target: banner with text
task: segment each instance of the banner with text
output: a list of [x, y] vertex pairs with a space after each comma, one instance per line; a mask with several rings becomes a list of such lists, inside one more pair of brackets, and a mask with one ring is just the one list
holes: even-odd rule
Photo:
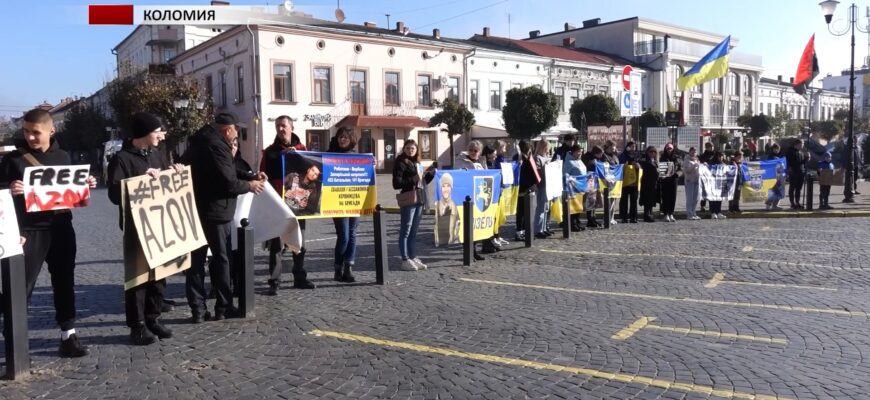
[[602, 162], [596, 161], [596, 173], [600, 180], [599, 184], [603, 191], [605, 187], [609, 188], [609, 199], [621, 198], [622, 186], [623, 186], [624, 168], [624, 164], [616, 164], [612, 165], [606, 162]]
[[185, 167], [180, 173], [170, 170], [163, 171], [155, 178], [145, 175], [124, 180], [124, 186], [127, 190], [130, 209], [137, 236], [149, 266], [154, 269], [207, 244], [198, 215], [193, 190], [190, 167]]
[[350, 217], [373, 214], [377, 201], [377, 192], [375, 184], [375, 160], [372, 154], [326, 153], [289, 151], [283, 154], [283, 199], [298, 219]]
[[85, 207], [89, 204], [90, 190], [87, 180], [90, 169], [90, 165], [71, 165], [67, 166], [37, 166], [25, 168], [23, 179], [26, 212], [37, 212]]
[[734, 165], [716, 164], [708, 167], [706, 164], [701, 164], [699, 168], [701, 187], [702, 191], [701, 195], [701, 199], [711, 201], [729, 201], [734, 197], [737, 175], [737, 167]]
[[773, 160], [744, 162], [741, 164], [744, 180], [742, 187], [741, 201], [745, 202], [760, 201], [766, 201], [771, 190], [782, 190], [785, 182], [786, 163], [784, 158], [778, 158]]
[[[438, 170], [435, 177], [436, 188], [435, 221], [435, 246], [464, 242], [461, 234], [463, 225], [467, 223], [473, 223], [473, 241], [485, 240], [493, 236], [496, 219], [498, 214], [502, 188], [500, 184], [502, 179], [500, 170], [472, 170], [464, 171], [458, 170], [444, 171]], [[474, 209], [473, 213], [474, 221], [464, 221], [463, 214], [463, 203], [466, 196], [471, 196]]]
[[16, 255], [23, 254], [23, 250], [20, 244], [20, 235], [16, 212], [10, 190], [9, 189], [0, 190], [0, 259], [6, 258]]

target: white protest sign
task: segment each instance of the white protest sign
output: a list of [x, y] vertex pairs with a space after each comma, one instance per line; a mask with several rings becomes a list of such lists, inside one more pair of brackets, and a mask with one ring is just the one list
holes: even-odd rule
[[206, 241], [198, 215], [192, 185], [190, 167], [185, 167], [180, 173], [170, 170], [163, 171], [155, 178], [146, 175], [123, 180], [126, 186], [130, 208], [138, 239], [150, 268], [155, 268], [206, 245]]
[[501, 162], [500, 167], [502, 174], [502, 186], [512, 186], [515, 180], [513, 168], [513, 163], [507, 162]]
[[[288, 244], [291, 250], [300, 251], [302, 244], [302, 235], [298, 221], [293, 213], [272, 186], [267, 184], [261, 194], [248, 193], [238, 196], [237, 204], [234, 217], [234, 224], [236, 228], [241, 227], [241, 220], [247, 218], [253, 230], [253, 242], [258, 243], [280, 237], [284, 243]], [[237, 235], [237, 229], [232, 229], [232, 249], [236, 250], [238, 246]]]
[[0, 259], [22, 254], [23, 250], [20, 244], [20, 234], [15, 209], [10, 190], [0, 190]]
[[26, 212], [36, 212], [67, 209], [87, 206], [90, 198], [90, 189], [87, 181], [90, 165], [70, 165], [68, 166], [37, 166], [24, 168], [23, 181]]
[[547, 200], [550, 200], [561, 197], [563, 190], [563, 175], [562, 177], [563, 163], [562, 159], [546, 164], [544, 168], [546, 179], [546, 194]]

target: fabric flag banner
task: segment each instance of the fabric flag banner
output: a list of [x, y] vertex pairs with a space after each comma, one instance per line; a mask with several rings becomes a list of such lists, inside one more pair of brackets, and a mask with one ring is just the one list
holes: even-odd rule
[[354, 217], [373, 214], [377, 201], [377, 192], [375, 184], [375, 160], [372, 154], [329, 153], [289, 151], [283, 154], [283, 199], [298, 219]]
[[814, 48], [814, 39], [815, 35], [813, 33], [803, 52], [798, 65], [793, 86], [795, 91], [799, 94], [802, 95], [806, 94], [807, 89], [812, 81], [819, 73], [819, 69], [818, 62]]
[[716, 164], [709, 167], [702, 163], [699, 168], [702, 195], [701, 199], [709, 201], [729, 201], [734, 197], [737, 175], [737, 167], [734, 165]]
[[[500, 170], [470, 170], [466, 171], [458, 170], [443, 171], [438, 170], [435, 177], [436, 190], [435, 217], [435, 246], [463, 243], [462, 230], [465, 223], [471, 223], [473, 227], [473, 240], [477, 241], [487, 239], [493, 236], [495, 224], [498, 214], [501, 195], [501, 184], [502, 179]], [[463, 203], [466, 196], [471, 196], [473, 207], [473, 221], [464, 221], [463, 213], [464, 209]]]
[[742, 186], [742, 201], [762, 201], [767, 199], [769, 191], [775, 189], [778, 185], [780, 188], [784, 185], [785, 173], [785, 158], [779, 158], [772, 160], [743, 162], [741, 166], [744, 177], [744, 182]]
[[678, 85], [679, 91], [684, 91], [689, 88], [703, 84], [704, 82], [723, 77], [728, 73], [728, 66], [730, 42], [730, 35], [729, 35], [702, 58], [690, 69], [683, 74], [678, 80]]
[[503, 162], [500, 166], [502, 177], [502, 192], [498, 204], [497, 219], [494, 228], [494, 234], [498, 234], [499, 229], [507, 220], [507, 216], [516, 214], [516, 205], [518, 188], [514, 173], [517, 163], [507, 162]]
[[623, 184], [624, 172], [624, 165], [621, 164], [611, 165], [609, 163], [596, 161], [596, 173], [599, 177], [599, 184], [602, 191], [605, 187], [609, 188], [609, 199], [620, 198]]
[[265, 185], [261, 194], [248, 193], [237, 196], [237, 204], [234, 216], [234, 229], [231, 230], [232, 250], [236, 250], [238, 246], [237, 233], [237, 228], [241, 227], [241, 219], [248, 219], [250, 225], [253, 229], [253, 243], [260, 243], [275, 238], [281, 238], [283, 243], [287, 245], [291, 251], [297, 252], [301, 250], [302, 244], [302, 235], [299, 223], [295, 216], [277, 192], [269, 185]]

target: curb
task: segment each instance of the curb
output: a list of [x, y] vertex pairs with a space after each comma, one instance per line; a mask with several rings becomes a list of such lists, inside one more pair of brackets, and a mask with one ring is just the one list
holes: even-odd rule
[[[847, 218], [870, 217], [870, 210], [845, 210], [843, 211], [745, 211], [739, 214], [729, 213], [725, 213], [728, 219], [769, 219], [792, 218]], [[400, 210], [398, 207], [382, 207], [387, 214], [399, 214]], [[674, 216], [679, 216], [681, 220], [686, 218], [685, 212], [675, 212]], [[424, 212], [425, 215], [434, 215], [434, 210], [430, 209]]]

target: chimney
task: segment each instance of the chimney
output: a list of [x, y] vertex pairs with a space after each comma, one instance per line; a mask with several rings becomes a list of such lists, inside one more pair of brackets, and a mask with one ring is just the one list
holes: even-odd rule
[[563, 47], [572, 48], [576, 47], [575, 46], [575, 38], [573, 37], [567, 37], [563, 39]]
[[404, 22], [400, 21], [399, 21], [397, 22], [396, 23], [396, 31], [400, 33], [402, 33], [403, 32], [405, 27]]
[[564, 24], [564, 31], [569, 31], [577, 28], [575, 26], [570, 24], [567, 22], [565, 23]]
[[793, 84], [794, 84], [794, 77], [790, 77], [790, 83]]
[[540, 35], [541, 31], [539, 30], [529, 31], [529, 38], [536, 38]]
[[782, 75], [778, 75], [777, 77], [777, 81], [781, 83], [782, 81]]
[[490, 27], [484, 27], [483, 30], [483, 36], [486, 37], [490, 37]]
[[364, 26], [367, 28], [375, 28], [377, 27], [376, 23], [366, 21], [368, 22], [364, 22]]
[[434, 29], [433, 30], [433, 38], [438, 39], [442, 38], [441, 37], [440, 33], [440, 29], [436, 28]]
[[212, 0], [210, 4], [213, 6], [225, 6], [230, 5], [230, 3], [229, 1], [217, 0]]
[[601, 20], [600, 18], [594, 18], [596, 19], [592, 19], [583, 21], [583, 28], [593, 27], [599, 25]]

